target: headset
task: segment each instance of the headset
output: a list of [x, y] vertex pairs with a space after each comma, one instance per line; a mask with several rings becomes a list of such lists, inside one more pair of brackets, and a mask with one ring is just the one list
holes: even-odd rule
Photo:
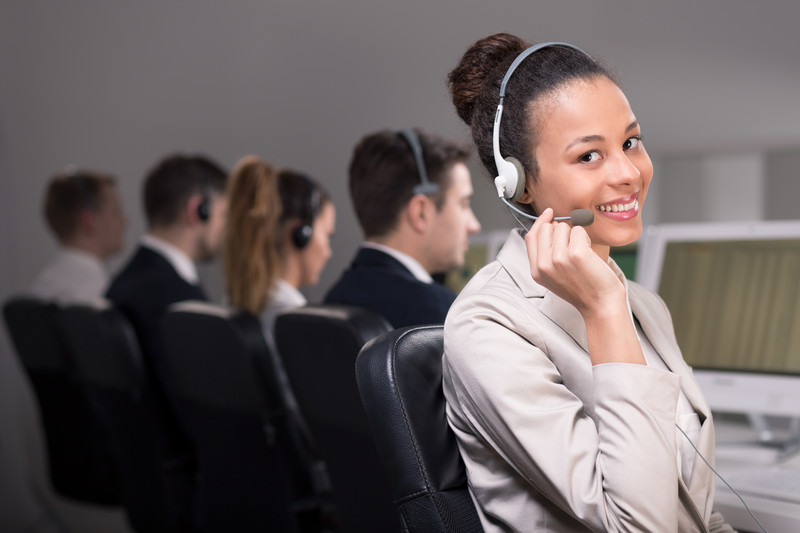
[[435, 194], [439, 191], [439, 187], [437, 183], [432, 183], [428, 180], [426, 168], [424, 164], [422, 149], [419, 138], [415, 131], [411, 129], [399, 130], [398, 134], [409, 144], [415, 160], [420, 183], [416, 185], [412, 190], [414, 195], [422, 194], [428, 196]]
[[200, 187], [201, 191], [201, 200], [197, 207], [197, 215], [199, 220], [205, 223], [209, 220], [211, 213], [210, 185], [208, 176], [205, 172], [201, 172], [202, 176]]
[[503, 111], [503, 105], [506, 94], [506, 85], [517, 68], [525, 59], [537, 51], [547, 47], [560, 46], [570, 48], [588, 56], [584, 51], [573, 45], [562, 42], [546, 42], [531, 46], [518, 55], [507, 71], [500, 86], [499, 101], [495, 116], [493, 130], [493, 152], [498, 174], [494, 181], [500, 199], [509, 199], [516, 202], [523, 193], [525, 185], [525, 171], [520, 161], [515, 157], [510, 156], [505, 158], [501, 154], [499, 141], [500, 123]]
[[[529, 230], [516, 214], [535, 221], [538, 217], [528, 214], [514, 206], [509, 200], [516, 201], [522, 196], [525, 188], [525, 171], [520, 161], [515, 157], [511, 156], [504, 158], [500, 151], [499, 134], [507, 83], [518, 66], [531, 54], [546, 47], [559, 46], [570, 48], [588, 56], [584, 51], [573, 45], [562, 42], [546, 42], [529, 47], [517, 56], [508, 69], [501, 83], [498, 106], [496, 111], [493, 128], [493, 152], [498, 174], [494, 181], [498, 196], [509, 209], [512, 215], [524, 230]], [[553, 217], [553, 221], [561, 221], [570, 220], [573, 226], [587, 226], [592, 224], [594, 219], [592, 211], [585, 209], [572, 210], [571, 216]]]
[[313, 235], [313, 223], [319, 211], [321, 201], [319, 188], [308, 177], [301, 175], [308, 188], [308, 197], [307, 210], [300, 226], [294, 229], [292, 233], [292, 240], [296, 248], [301, 250], [308, 245]]

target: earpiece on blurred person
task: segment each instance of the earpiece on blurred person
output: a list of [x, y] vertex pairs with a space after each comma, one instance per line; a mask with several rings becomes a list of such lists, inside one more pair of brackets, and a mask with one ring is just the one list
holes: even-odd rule
[[86, 301], [101, 297], [106, 289], [109, 279], [105, 264], [107, 260], [121, 251], [127, 223], [114, 177], [105, 173], [86, 170], [71, 169], [53, 176], [47, 187], [44, 202], [44, 214], [49, 228], [56, 237], [59, 244], [59, 253], [38, 275], [31, 288], [31, 293], [37, 297], [62, 303]]

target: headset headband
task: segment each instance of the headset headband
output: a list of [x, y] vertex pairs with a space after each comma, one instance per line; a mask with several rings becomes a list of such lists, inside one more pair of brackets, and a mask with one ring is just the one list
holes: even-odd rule
[[429, 182], [423, 158], [421, 145], [418, 137], [415, 131], [410, 129], [405, 129], [398, 132], [406, 141], [410, 147], [416, 162], [420, 183], [415, 186], [412, 190], [414, 195], [421, 194], [428, 196], [435, 194], [440, 190], [438, 184]]
[[541, 49], [554, 46], [561, 46], [573, 49], [588, 56], [583, 50], [571, 44], [562, 42], [547, 42], [534, 45], [526, 49], [517, 56], [508, 69], [501, 83], [500, 89], [499, 100], [494, 120], [492, 141], [494, 157], [498, 175], [495, 182], [499, 198], [518, 199], [524, 190], [524, 171], [520, 162], [514, 157], [503, 158], [500, 149], [499, 134], [504, 101], [506, 94], [506, 86], [516, 69], [528, 56]]

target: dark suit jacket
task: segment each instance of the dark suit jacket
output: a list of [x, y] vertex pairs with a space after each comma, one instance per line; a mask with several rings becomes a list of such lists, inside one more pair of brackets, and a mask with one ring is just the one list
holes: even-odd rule
[[140, 246], [128, 263], [113, 279], [106, 296], [130, 320], [140, 341], [144, 357], [160, 377], [160, 363], [162, 359], [161, 318], [168, 306], [174, 303], [187, 300], [206, 300], [205, 295], [200, 287], [186, 282], [161, 254], [145, 246]]
[[163, 473], [166, 493], [169, 503], [171, 524], [191, 524], [193, 510], [194, 472], [193, 450], [188, 436], [179, 424], [169, 398], [168, 388], [163, 367], [161, 319], [168, 306], [179, 301], [192, 300], [207, 300], [201, 288], [185, 281], [161, 254], [145, 246], [140, 246], [126, 265], [113, 279], [105, 296], [130, 320], [140, 343], [145, 364], [152, 386], [153, 409], [150, 413], [159, 431], [158, 439], [162, 445]]
[[414, 325], [443, 323], [449, 309], [455, 298], [455, 294], [448, 288], [438, 283], [427, 283], [420, 281], [401, 263], [391, 256], [378, 250], [361, 247], [357, 253], [352, 263], [339, 280], [330, 290], [326, 296], [324, 303], [352, 305], [363, 307], [376, 311], [389, 321], [394, 328]]

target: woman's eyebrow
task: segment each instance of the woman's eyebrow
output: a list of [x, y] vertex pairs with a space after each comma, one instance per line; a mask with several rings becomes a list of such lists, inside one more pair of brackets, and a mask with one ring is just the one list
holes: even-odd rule
[[[566, 151], [578, 144], [599, 141], [603, 141], [604, 137], [600, 135], [589, 135], [574, 140], [565, 148], [565, 152]], [[625, 128], [625, 132], [627, 133], [636, 128], [639, 124], [637, 120], [635, 120]]]

